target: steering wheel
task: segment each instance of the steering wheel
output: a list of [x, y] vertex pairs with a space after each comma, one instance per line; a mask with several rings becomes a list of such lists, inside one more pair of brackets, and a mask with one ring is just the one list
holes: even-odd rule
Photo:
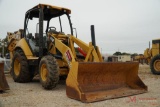
[[54, 29], [56, 32], [56, 27], [51, 26], [50, 28], [49, 26], [49, 30], [50, 30]]
[[56, 34], [58, 34], [60, 33], [56, 31], [56, 27], [49, 27], [48, 29], [50, 30], [48, 32]]

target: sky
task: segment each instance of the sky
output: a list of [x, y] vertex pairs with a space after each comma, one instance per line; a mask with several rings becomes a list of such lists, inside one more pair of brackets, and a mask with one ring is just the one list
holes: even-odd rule
[[64, 7], [71, 9], [71, 18], [73, 25], [77, 30], [78, 37], [82, 40], [87, 43], [91, 41], [91, 37], [90, 26], [93, 25], [95, 26], [96, 45], [99, 46], [100, 50], [103, 54], [112, 54], [118, 51], [122, 52], [143, 54], [144, 50], [149, 47], [149, 40], [150, 42], [154, 39], [160, 38], [160, 0], [0, 0], [0, 38], [5, 38], [8, 32], [13, 32], [23, 28], [25, 12], [39, 3], [43, 3], [57, 6]]

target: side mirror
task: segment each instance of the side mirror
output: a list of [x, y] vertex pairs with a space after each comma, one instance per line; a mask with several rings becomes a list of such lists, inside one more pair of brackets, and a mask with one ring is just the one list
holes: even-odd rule
[[77, 39], [77, 32], [76, 28], [74, 28], [72, 29], [75, 30], [75, 33]]

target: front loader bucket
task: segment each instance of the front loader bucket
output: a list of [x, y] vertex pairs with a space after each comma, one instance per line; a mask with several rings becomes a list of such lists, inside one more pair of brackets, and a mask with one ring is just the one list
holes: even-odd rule
[[91, 102], [108, 99], [121, 97], [133, 95], [142, 93], [147, 92], [147, 87], [138, 76], [138, 70], [139, 64], [135, 62], [129, 62], [121, 63], [123, 62], [111, 63], [98, 63], [94, 62], [90, 63], [80, 63], [76, 62], [72, 64], [72, 68], [69, 73], [66, 82], [66, 93], [68, 97], [78, 100], [80, 100], [83, 102]]
[[6, 78], [4, 74], [4, 63], [0, 63], [0, 92], [6, 90], [10, 89], [9, 88], [9, 86], [6, 80]]

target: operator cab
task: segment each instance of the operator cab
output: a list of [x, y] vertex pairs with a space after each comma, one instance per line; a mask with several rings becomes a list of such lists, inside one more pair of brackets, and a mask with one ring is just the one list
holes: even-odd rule
[[23, 37], [26, 38], [27, 41], [31, 49], [33, 54], [38, 57], [45, 55], [47, 51], [47, 39], [48, 33], [59, 34], [64, 34], [64, 33], [73, 35], [72, 25], [71, 22], [69, 14], [71, 13], [71, 10], [65, 8], [54, 6], [43, 4], [39, 4], [26, 12], [24, 24], [24, 32]]

